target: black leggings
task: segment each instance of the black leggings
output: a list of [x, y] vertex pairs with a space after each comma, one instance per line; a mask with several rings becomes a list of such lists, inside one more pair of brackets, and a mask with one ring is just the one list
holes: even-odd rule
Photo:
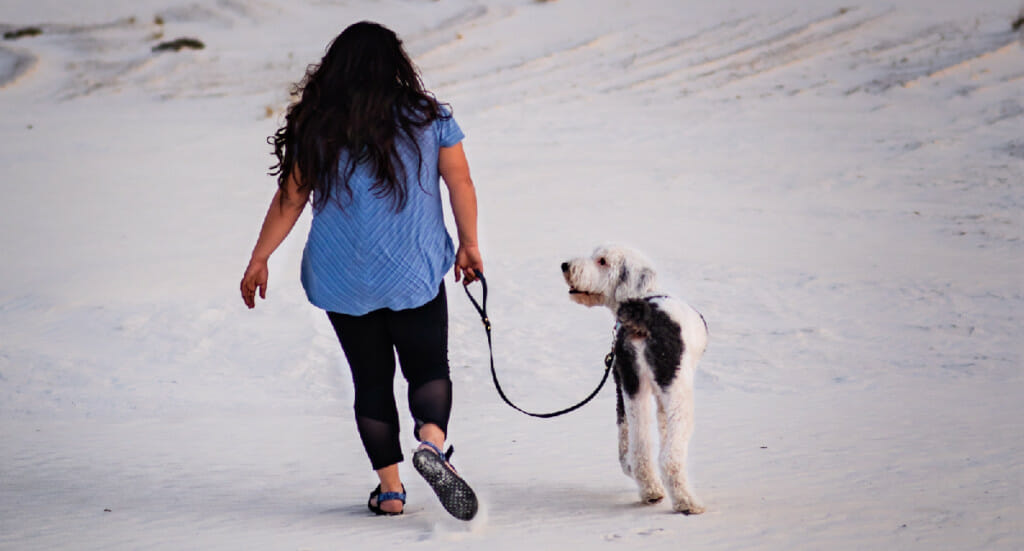
[[442, 282], [437, 296], [425, 305], [411, 309], [397, 311], [382, 309], [358, 316], [327, 312], [352, 371], [355, 399], [354, 408], [358, 431], [374, 470], [403, 461], [399, 436], [399, 418], [393, 390], [396, 350], [403, 375], [408, 383], [408, 402], [415, 424], [414, 435], [418, 436], [419, 428], [426, 423], [437, 424], [446, 434], [452, 403], [452, 391], [447, 355], [448, 315], [445, 289]]

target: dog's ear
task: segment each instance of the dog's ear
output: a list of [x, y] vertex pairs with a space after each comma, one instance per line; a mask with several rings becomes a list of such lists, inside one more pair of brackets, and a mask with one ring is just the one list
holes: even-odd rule
[[655, 289], [656, 281], [656, 274], [651, 268], [643, 268], [637, 276], [637, 282], [636, 287], [640, 293], [647, 293], [652, 291]]
[[634, 268], [631, 269], [628, 265], [624, 265], [619, 272], [619, 279], [618, 284], [615, 289], [615, 301], [620, 303], [628, 299], [641, 297], [649, 293], [655, 289], [656, 281], [655, 272], [650, 267]]

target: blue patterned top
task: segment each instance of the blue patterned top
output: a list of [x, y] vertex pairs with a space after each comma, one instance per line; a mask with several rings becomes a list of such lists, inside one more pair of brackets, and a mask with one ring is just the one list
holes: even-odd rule
[[[453, 265], [455, 254], [453, 243], [444, 224], [438, 167], [439, 148], [455, 146], [464, 138], [463, 132], [447, 110], [445, 115], [423, 129], [417, 138], [423, 161], [417, 167], [417, 154], [410, 144], [398, 144], [399, 159], [407, 174], [420, 176], [416, 180], [407, 182], [408, 201], [404, 209], [396, 214], [391, 197], [377, 197], [370, 189], [374, 182], [372, 174], [365, 164], [358, 165], [348, 182], [352, 195], [336, 190], [321, 211], [314, 209], [312, 223], [302, 258], [301, 280], [310, 303], [325, 310], [357, 316], [379, 309], [403, 310], [422, 306], [437, 295], [442, 278]], [[344, 170], [348, 156], [343, 150], [339, 163], [339, 170]]]

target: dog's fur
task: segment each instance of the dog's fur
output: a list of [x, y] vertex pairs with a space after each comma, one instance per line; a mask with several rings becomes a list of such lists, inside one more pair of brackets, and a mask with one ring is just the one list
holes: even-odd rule
[[[666, 486], [675, 511], [687, 514], [699, 514], [705, 510], [688, 484], [686, 464], [689, 443], [694, 425], [693, 381], [696, 368], [707, 344], [707, 327], [702, 316], [685, 302], [663, 294], [658, 290], [656, 274], [650, 262], [638, 252], [620, 246], [603, 246], [596, 249], [590, 258], [575, 258], [562, 264], [563, 275], [570, 288], [570, 298], [575, 302], [590, 307], [603, 305], [610, 309], [617, 318], [613, 371], [617, 394], [617, 420], [619, 431], [619, 458], [623, 471], [637, 482], [641, 499], [649, 504], [663, 500]], [[661, 446], [659, 460], [662, 480], [657, 477], [650, 438], [651, 409], [652, 395], [656, 404]]]

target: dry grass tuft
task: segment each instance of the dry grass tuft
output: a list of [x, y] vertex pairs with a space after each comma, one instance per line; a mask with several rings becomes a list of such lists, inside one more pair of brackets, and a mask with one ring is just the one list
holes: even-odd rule
[[2, 35], [5, 40], [15, 40], [20, 38], [37, 36], [43, 33], [42, 29], [38, 27], [26, 27], [6, 32]]
[[179, 38], [174, 40], [160, 43], [153, 47], [152, 51], [156, 52], [165, 51], [179, 51], [183, 49], [192, 49], [199, 50], [205, 48], [205, 44], [199, 40], [194, 38]]

